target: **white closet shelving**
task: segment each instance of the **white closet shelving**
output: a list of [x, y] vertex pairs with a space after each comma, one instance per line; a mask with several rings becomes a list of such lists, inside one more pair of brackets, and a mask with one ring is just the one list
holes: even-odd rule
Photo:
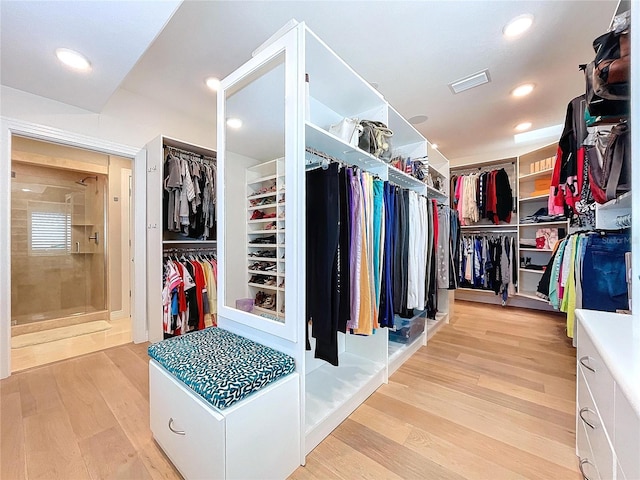
[[146, 243], [147, 261], [146, 297], [148, 340], [153, 343], [163, 339], [163, 327], [162, 323], [163, 315], [162, 295], [163, 283], [163, 251], [169, 249], [192, 248], [209, 248], [213, 251], [217, 246], [215, 226], [207, 239], [190, 238], [177, 232], [169, 232], [164, 227], [167, 214], [163, 197], [166, 193], [163, 183], [165, 175], [165, 163], [168, 149], [173, 148], [200, 156], [215, 159], [217, 153], [211, 149], [161, 135], [150, 142], [145, 146], [147, 171], [146, 178], [146, 222], [147, 234]]
[[[519, 263], [516, 295], [509, 298], [507, 303], [511, 305], [544, 310], [552, 310], [547, 301], [536, 295], [537, 286], [544, 272], [542, 269], [529, 266], [546, 266], [554, 249], [522, 246], [520, 239], [535, 239], [539, 229], [557, 229], [559, 241], [568, 234], [569, 225], [567, 220], [528, 223], [520, 222], [522, 218], [535, 214], [548, 207], [550, 185], [553, 172], [552, 160], [557, 150], [557, 142], [514, 158], [497, 160], [476, 165], [467, 165], [454, 168], [452, 173], [465, 174], [475, 171], [497, 168], [505, 168], [510, 178], [513, 196], [515, 200], [510, 223], [502, 223], [495, 225], [483, 219], [478, 223], [461, 227], [462, 234], [473, 232], [484, 233], [507, 234], [515, 236], [516, 252], [516, 259]], [[502, 300], [491, 291], [468, 288], [461, 288], [456, 291], [455, 298], [501, 304]]]
[[[312, 351], [305, 351], [307, 325], [305, 321], [306, 287], [305, 149], [310, 148], [377, 175], [382, 179], [425, 195], [430, 193], [424, 183], [329, 133], [329, 127], [347, 117], [382, 121], [394, 131], [392, 146], [394, 156], [417, 158], [427, 156], [427, 141], [384, 100], [383, 96], [353, 70], [303, 24], [298, 24], [260, 47], [252, 59], [224, 80], [218, 93], [218, 181], [220, 234], [219, 241], [218, 309], [220, 326], [292, 355], [301, 374], [300, 420], [302, 425], [300, 452], [301, 460], [388, 378], [389, 374], [426, 341], [426, 328], [413, 344], [398, 346], [390, 344], [387, 328], [380, 328], [371, 336], [338, 334], [339, 367], [314, 358], [314, 339], [310, 338]], [[251, 298], [263, 287], [246, 281], [258, 272], [247, 268], [253, 262], [272, 262], [272, 258], [254, 257], [249, 253], [262, 250], [277, 250], [277, 319], [262, 317], [260, 311], [247, 312], [236, 308], [236, 301]], [[269, 235], [264, 218], [253, 218], [255, 211], [276, 212], [276, 243], [258, 246], [248, 242]], [[276, 181], [278, 205], [251, 205], [250, 200], [272, 197], [270, 192], [257, 193]], [[232, 117], [243, 119], [244, 126], [236, 130], [227, 128], [225, 120]], [[448, 162], [434, 166], [448, 180]], [[447, 181], [442, 192], [437, 192], [438, 201], [446, 202]], [[286, 202], [280, 203], [280, 187], [286, 184]], [[439, 321], [446, 316], [447, 304], [443, 299]], [[309, 79], [309, 98], [305, 98], [305, 73]], [[286, 215], [287, 229], [280, 215]], [[281, 279], [287, 287], [279, 288]]]
[[[548, 207], [550, 186], [553, 172], [553, 166], [558, 144], [554, 143], [522, 155], [518, 159], [518, 194], [519, 198], [518, 213], [519, 219], [532, 215]], [[517, 294], [522, 297], [540, 302], [546, 307], [548, 302], [536, 295], [538, 285], [544, 272], [539, 267], [547, 265], [551, 257], [554, 245], [549, 245], [549, 248], [522, 248], [521, 239], [536, 239], [539, 229], [552, 229], [558, 232], [557, 241], [563, 239], [568, 234], [569, 220], [529, 223], [518, 223], [518, 257], [520, 261], [518, 275], [518, 285]], [[538, 265], [538, 269], [529, 267], [529, 265]]]
[[259, 315], [279, 321], [284, 317], [284, 278], [285, 274], [283, 258], [285, 249], [284, 239], [285, 229], [285, 189], [283, 165], [284, 159], [275, 159], [246, 169], [247, 213], [247, 273], [248, 297], [254, 300], [253, 311]]

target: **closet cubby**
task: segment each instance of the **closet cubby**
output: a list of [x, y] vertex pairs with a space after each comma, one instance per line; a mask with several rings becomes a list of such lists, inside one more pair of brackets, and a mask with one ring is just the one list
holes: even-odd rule
[[161, 135], [157, 137], [146, 145], [144, 151], [146, 158], [146, 219], [135, 219], [146, 223], [146, 269], [147, 273], [146, 294], [146, 313], [148, 320], [148, 340], [153, 343], [163, 339], [163, 253], [171, 249], [178, 256], [181, 249], [207, 249], [212, 253], [216, 251], [217, 239], [217, 221], [209, 230], [209, 236], [190, 237], [182, 232], [168, 231], [167, 220], [169, 206], [165, 184], [165, 178], [169, 175], [167, 160], [168, 154], [183, 155], [191, 161], [211, 164], [214, 170], [212, 180], [216, 182], [216, 151], [211, 149]]
[[551, 229], [558, 233], [553, 238], [552, 243], [560, 240], [568, 234], [568, 220], [564, 219], [526, 223], [522, 219], [535, 215], [544, 210], [548, 210], [551, 182], [557, 147], [557, 142], [519, 156], [518, 161], [518, 189], [519, 193], [518, 212], [518, 249], [519, 259], [518, 282], [518, 295], [533, 300], [539, 301], [546, 306], [547, 301], [536, 294], [538, 284], [551, 257], [554, 245], [547, 245], [543, 247], [524, 245], [522, 239], [535, 240], [540, 230]]
[[[569, 233], [569, 221], [563, 218], [546, 221], [528, 222], [525, 218], [548, 213], [549, 196], [557, 143], [553, 143], [511, 159], [502, 159], [477, 165], [467, 165], [452, 169], [452, 174], [464, 174], [485, 169], [504, 168], [509, 175], [514, 201], [511, 222], [494, 225], [485, 220], [471, 225], [461, 227], [462, 235], [473, 233], [514, 235], [516, 244], [517, 278], [516, 295], [510, 297], [507, 303], [511, 305], [544, 310], [552, 310], [547, 301], [536, 294], [538, 284], [553, 252], [553, 245], [540, 248], [534, 243], [539, 229], [557, 229], [557, 240], [564, 238]], [[464, 288], [456, 290], [456, 298], [500, 303], [502, 301], [492, 291]]]
[[[314, 357], [315, 340], [306, 321], [306, 169], [320, 166], [312, 159], [314, 151], [375, 175], [380, 179], [448, 204], [445, 191], [431, 196], [425, 183], [329, 133], [330, 127], [346, 117], [382, 121], [393, 130], [392, 153], [408, 158], [426, 158], [429, 153], [428, 141], [386, 101], [383, 96], [349, 66], [302, 23], [276, 38], [269, 39], [250, 60], [221, 82], [218, 98], [218, 206], [220, 229], [219, 243], [218, 298], [219, 326], [289, 354], [295, 358], [297, 371], [301, 374], [301, 392], [298, 415], [301, 424], [300, 461], [387, 379], [389, 374], [427, 341], [427, 324], [405, 344], [391, 345], [387, 328], [379, 328], [370, 336], [337, 333], [338, 367]], [[236, 308], [236, 300], [254, 298], [260, 291], [275, 294], [275, 310], [254, 307], [251, 312]], [[440, 303], [439, 321], [446, 321], [448, 291]], [[228, 118], [242, 118], [243, 127], [234, 130], [225, 124]], [[439, 170], [448, 181], [448, 162], [441, 156]], [[256, 239], [274, 239], [273, 243], [256, 243]], [[311, 350], [304, 348], [308, 337]]]
[[[248, 289], [245, 300], [253, 299], [252, 313], [280, 322], [284, 317], [284, 257], [285, 246], [284, 242], [285, 224], [284, 212], [285, 204], [285, 188], [283, 166], [283, 159], [277, 159], [246, 168], [247, 206], [247, 281]], [[236, 301], [243, 301], [240, 297]]]

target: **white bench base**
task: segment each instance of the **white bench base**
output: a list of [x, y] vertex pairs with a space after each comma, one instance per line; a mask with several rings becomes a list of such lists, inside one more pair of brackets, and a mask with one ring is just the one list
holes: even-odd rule
[[150, 424], [154, 438], [183, 476], [188, 479], [282, 479], [290, 475], [300, 464], [299, 374], [294, 372], [256, 392], [226, 409], [220, 410], [208, 403], [161, 366], [154, 360], [150, 360], [149, 368]]

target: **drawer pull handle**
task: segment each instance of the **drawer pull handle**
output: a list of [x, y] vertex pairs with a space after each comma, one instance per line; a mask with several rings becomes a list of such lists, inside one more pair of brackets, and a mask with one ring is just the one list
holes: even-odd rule
[[585, 419], [583, 415], [585, 412], [596, 413], [591, 411], [588, 407], [584, 407], [579, 411], [579, 415], [582, 421], [588, 426], [592, 429], [596, 429], [596, 426]]
[[590, 480], [590, 479], [585, 473], [583, 467], [584, 464], [588, 464], [593, 466], [593, 465], [587, 458], [583, 459], [579, 462], [579, 469], [582, 476], [584, 480]]
[[170, 418], [168, 423], [168, 427], [171, 431], [172, 432], [178, 435], [186, 435], [185, 431], [181, 430], [177, 430], [173, 428], [173, 418]]
[[585, 357], [581, 357], [579, 361], [582, 366], [588, 370], [594, 373], [596, 372], [596, 370], [585, 362], [589, 360], [589, 357], [587, 356], [583, 356]]

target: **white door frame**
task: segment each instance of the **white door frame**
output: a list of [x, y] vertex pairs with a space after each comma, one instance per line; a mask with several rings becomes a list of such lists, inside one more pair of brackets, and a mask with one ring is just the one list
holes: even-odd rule
[[[50, 127], [4, 117], [0, 117], [0, 269], [0, 378], [8, 377], [11, 373], [11, 199], [11, 136], [15, 135], [82, 148], [131, 159], [134, 179], [146, 176], [146, 155], [140, 153], [140, 149]], [[134, 215], [136, 222], [132, 237], [134, 256], [145, 258], [145, 224], [146, 220], [145, 201], [145, 192], [146, 182], [142, 181], [138, 193], [134, 188]], [[138, 343], [146, 341], [147, 326], [145, 309], [136, 310], [136, 295], [132, 295], [131, 311], [143, 313], [139, 315], [134, 315], [132, 321], [134, 342]], [[144, 278], [146, 261], [133, 266], [134, 289], [136, 284], [145, 286], [145, 282], [137, 283], [138, 279]], [[144, 292], [138, 292], [138, 298], [144, 298]], [[142, 241], [136, 242], [136, 237]]]

